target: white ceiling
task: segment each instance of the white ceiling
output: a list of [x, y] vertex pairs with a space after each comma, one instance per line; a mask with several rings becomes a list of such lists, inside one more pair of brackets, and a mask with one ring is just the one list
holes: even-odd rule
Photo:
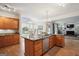
[[41, 20], [42, 21], [47, 19], [47, 13], [48, 15], [49, 20], [54, 20], [68, 17], [74, 16], [78, 16], [79, 14], [79, 4], [77, 3], [72, 3], [68, 4], [70, 3], [65, 4], [63, 3], [64, 4], [50, 3], [9, 3], [7, 4], [19, 10], [20, 14], [26, 17], [28, 17], [32, 19]]

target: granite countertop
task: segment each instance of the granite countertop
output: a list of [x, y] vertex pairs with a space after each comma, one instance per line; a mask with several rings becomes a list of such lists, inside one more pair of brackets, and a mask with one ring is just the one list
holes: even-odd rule
[[33, 37], [29, 37], [29, 35], [23, 34], [22, 33], [21, 37], [31, 40], [36, 40], [44, 38], [41, 36]]
[[45, 36], [41, 36], [33, 37], [29, 37], [29, 35], [23, 34], [22, 33], [21, 37], [31, 40], [36, 40], [48, 38], [49, 36], [56, 35], [63, 35], [61, 34], [52, 34]]
[[54, 35], [65, 35], [63, 34], [51, 34]]
[[52, 35], [43, 36], [31, 37], [29, 37], [29, 36], [25, 34], [26, 35], [22, 34], [21, 37], [31, 40], [36, 40], [48, 38], [50, 36]]

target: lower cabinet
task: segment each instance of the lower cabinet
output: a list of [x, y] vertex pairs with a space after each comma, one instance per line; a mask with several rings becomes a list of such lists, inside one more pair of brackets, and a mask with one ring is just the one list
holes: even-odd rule
[[56, 40], [55, 36], [50, 36], [49, 39], [49, 48], [50, 48], [54, 47], [56, 42], [54, 41]]
[[37, 40], [33, 40], [25, 39], [25, 55], [28, 56], [41, 56], [43, 53], [43, 40], [41, 39]]
[[51, 48], [55, 46], [57, 46], [64, 47], [65, 43], [64, 40], [64, 36], [62, 35], [53, 35], [49, 37], [49, 48]]
[[64, 37], [63, 35], [56, 36], [57, 39], [56, 40], [56, 46], [64, 47], [65, 44]]
[[14, 34], [12, 35], [0, 36], [0, 48], [3, 47], [10, 46], [8, 45], [13, 45], [19, 43], [19, 38], [20, 40], [19, 35], [20, 34]]
[[63, 35], [59, 35], [57, 36], [56, 37], [56, 46], [64, 47], [65, 44], [64, 37]]

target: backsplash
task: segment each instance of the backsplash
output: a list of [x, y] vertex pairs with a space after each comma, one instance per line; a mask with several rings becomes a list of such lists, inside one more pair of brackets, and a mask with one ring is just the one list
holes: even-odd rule
[[3, 33], [1, 34], [12, 33], [16, 33], [16, 30], [12, 30], [8, 29], [9, 30], [0, 29], [0, 34]]

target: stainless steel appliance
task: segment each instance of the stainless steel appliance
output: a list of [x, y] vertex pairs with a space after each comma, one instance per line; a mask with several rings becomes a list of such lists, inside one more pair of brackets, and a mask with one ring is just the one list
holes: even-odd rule
[[47, 51], [49, 48], [49, 44], [48, 46], [49, 42], [48, 37], [45, 37], [43, 40], [43, 53]]

